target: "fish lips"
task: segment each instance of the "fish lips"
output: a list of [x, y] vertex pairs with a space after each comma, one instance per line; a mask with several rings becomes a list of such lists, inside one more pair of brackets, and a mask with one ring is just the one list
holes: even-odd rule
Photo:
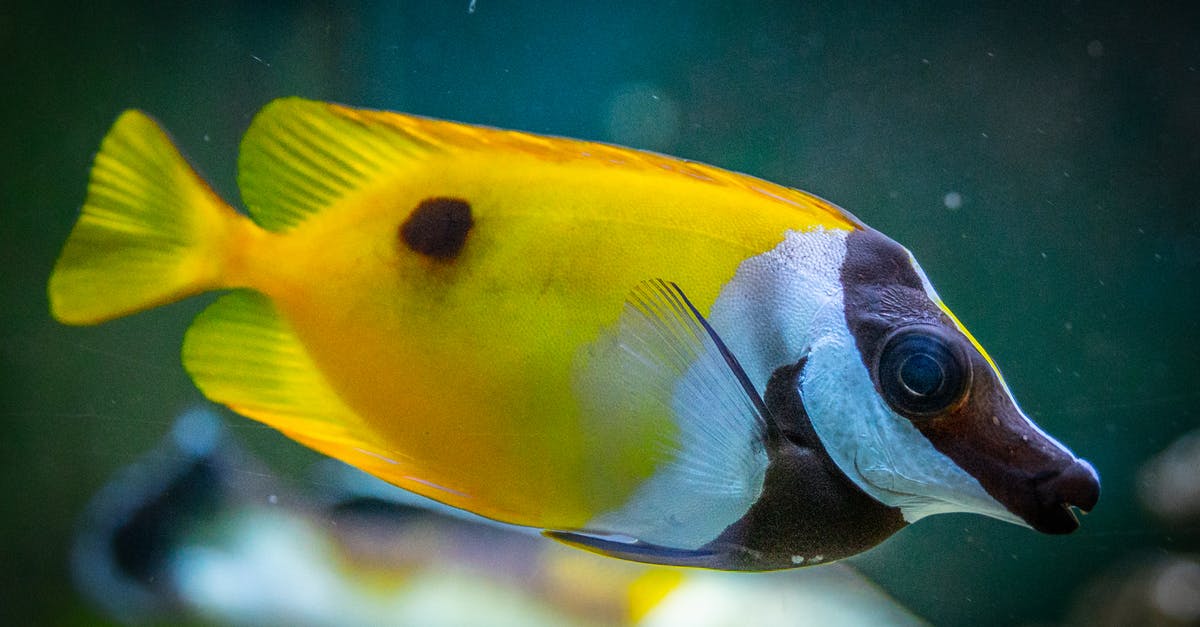
[[1028, 499], [1022, 499], [1021, 503], [1009, 504], [1010, 509], [1034, 529], [1047, 534], [1066, 534], [1078, 529], [1079, 523], [1074, 507], [1085, 513], [1092, 510], [1098, 502], [1100, 494], [1099, 477], [1092, 465], [1085, 460], [1077, 458], [1060, 470], [1040, 474], [1032, 479]]

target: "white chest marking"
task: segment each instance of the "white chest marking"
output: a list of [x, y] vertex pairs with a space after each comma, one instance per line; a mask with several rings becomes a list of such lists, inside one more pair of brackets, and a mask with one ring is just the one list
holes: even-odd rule
[[772, 250], [744, 261], [714, 303], [708, 320], [725, 341], [761, 394], [774, 370], [784, 365], [796, 363], [807, 352], [814, 320], [820, 310], [830, 309], [840, 313], [842, 308], [840, 272], [846, 248], [846, 231], [817, 229], [803, 232], [789, 231], [783, 241]]

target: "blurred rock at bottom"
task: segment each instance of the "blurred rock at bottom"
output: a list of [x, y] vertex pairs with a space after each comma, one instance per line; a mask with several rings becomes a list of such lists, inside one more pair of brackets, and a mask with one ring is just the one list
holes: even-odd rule
[[739, 574], [648, 566], [601, 557], [558, 545], [532, 531], [495, 524], [409, 494], [332, 460], [315, 465], [308, 486], [287, 487], [236, 445], [209, 408], [186, 411], [162, 445], [123, 471], [95, 496], [81, 521], [72, 555], [77, 588], [106, 616], [123, 624], [196, 622], [238, 625], [556, 625], [796, 625], [923, 624], [920, 620], [847, 565], [836, 564], [769, 574]]

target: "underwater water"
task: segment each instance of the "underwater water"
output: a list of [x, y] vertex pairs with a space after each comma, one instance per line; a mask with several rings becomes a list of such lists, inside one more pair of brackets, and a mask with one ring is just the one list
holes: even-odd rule
[[[607, 2], [453, 2], [305, 3], [264, 8], [231, 1], [185, 10], [148, 2], [96, 2], [85, 8], [19, 1], [0, 8], [0, 78], [6, 86], [0, 155], [0, 421], [0, 494], [6, 496], [0, 538], [0, 623], [79, 624], [118, 620], [71, 581], [71, 553], [90, 500], [127, 467], [158, 447], [180, 415], [205, 402], [179, 365], [179, 346], [186, 324], [212, 297], [201, 297], [95, 327], [66, 327], [50, 319], [44, 287], [82, 201], [91, 160], [105, 131], [123, 109], [139, 107], [159, 119], [219, 194], [237, 205], [236, 145], [255, 111], [274, 98], [292, 95], [646, 148], [745, 172], [826, 197], [912, 250], [947, 303], [995, 357], [1018, 401], [1037, 423], [1095, 465], [1103, 480], [1101, 502], [1072, 536], [1049, 536], [980, 516], [948, 515], [924, 520], [847, 563], [903, 607], [932, 624], [1118, 624], [1158, 619], [1184, 624], [1200, 622], [1200, 453], [1195, 443], [1200, 425], [1200, 323], [1200, 22], [1190, 5], [1144, 7], [1057, 2], [965, 9], [956, 4], [902, 3], [856, 8], [837, 3]], [[321, 457], [264, 427], [220, 409], [224, 428], [253, 459], [231, 469], [249, 484], [269, 475], [295, 493], [320, 492], [310, 469]], [[461, 605], [486, 602], [479, 587], [463, 586]], [[750, 586], [766, 576], [742, 575], [728, 586]]]

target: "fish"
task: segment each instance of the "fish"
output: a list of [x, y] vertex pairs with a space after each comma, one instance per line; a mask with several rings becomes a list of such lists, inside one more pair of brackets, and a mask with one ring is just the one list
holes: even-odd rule
[[940, 298], [911, 252], [841, 208], [812, 194], [700, 163], [617, 146], [471, 125], [290, 97], [270, 102], [253, 118], [239, 146], [237, 181], [247, 213], [239, 212], [209, 188], [154, 119], [134, 109], [120, 115], [100, 145], [79, 217], [47, 282], [51, 314], [64, 324], [92, 325], [209, 291], [221, 291], [184, 332], [181, 364], [204, 396], [316, 450], [407, 490], [500, 523], [531, 528], [566, 544], [608, 556], [655, 564], [746, 571], [774, 570], [827, 563], [865, 551], [925, 516], [951, 512], [976, 513], [1053, 534], [1071, 533], [1100, 497], [1096, 469], [1035, 425], [1019, 407], [995, 363]]

